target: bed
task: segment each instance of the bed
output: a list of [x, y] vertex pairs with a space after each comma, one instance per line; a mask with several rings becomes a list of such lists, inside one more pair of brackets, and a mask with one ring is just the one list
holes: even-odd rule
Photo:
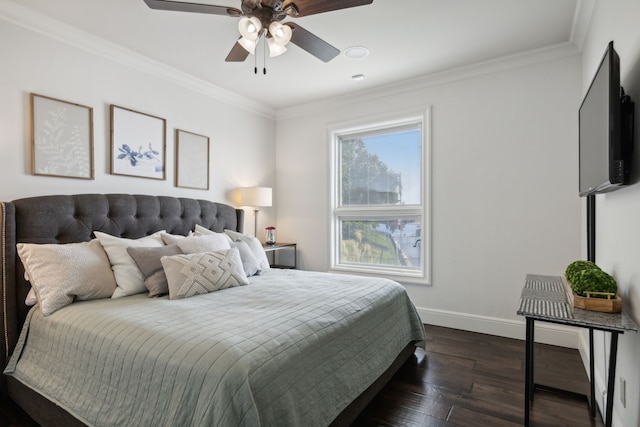
[[215, 233], [242, 232], [243, 210], [208, 201], [164, 196], [113, 194], [88, 194], [33, 197], [1, 204], [2, 347], [2, 390], [41, 425], [196, 425], [297, 426], [349, 425], [391, 376], [424, 342], [424, 328], [403, 287], [392, 281], [294, 270], [263, 269], [262, 273], [248, 277], [248, 284], [181, 299], [149, 298], [145, 293], [75, 302], [45, 316], [42, 308], [24, 305], [31, 287], [16, 249], [17, 243], [42, 244], [62, 244], [95, 241], [98, 232], [125, 239], [141, 239], [161, 231], [176, 236], [187, 236], [197, 227]]

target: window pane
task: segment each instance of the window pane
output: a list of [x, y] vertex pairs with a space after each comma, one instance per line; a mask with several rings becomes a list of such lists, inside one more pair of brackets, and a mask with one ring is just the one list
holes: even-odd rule
[[409, 128], [392, 129], [385, 133], [379, 131], [368, 134], [359, 134], [355, 137], [348, 135], [342, 136], [339, 141], [340, 157], [340, 206], [403, 205], [420, 205], [422, 190], [421, 158], [422, 137], [420, 127], [413, 126]]
[[405, 269], [420, 269], [422, 257], [421, 222], [419, 216], [405, 217], [394, 218], [389, 217], [372, 219], [340, 219], [340, 247], [339, 264], [374, 265], [388, 267], [401, 267]]

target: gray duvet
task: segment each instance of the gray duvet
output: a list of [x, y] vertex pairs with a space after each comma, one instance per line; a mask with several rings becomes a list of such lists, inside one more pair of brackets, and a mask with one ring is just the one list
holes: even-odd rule
[[90, 426], [326, 426], [389, 366], [400, 351], [409, 342], [423, 343], [424, 337], [422, 324], [403, 287], [389, 280], [287, 270], [270, 270], [260, 276], [250, 277], [251, 284], [185, 299], [149, 298], [143, 295], [75, 303], [45, 318], [36, 308], [30, 312], [16, 349], [5, 372], [52, 400]]

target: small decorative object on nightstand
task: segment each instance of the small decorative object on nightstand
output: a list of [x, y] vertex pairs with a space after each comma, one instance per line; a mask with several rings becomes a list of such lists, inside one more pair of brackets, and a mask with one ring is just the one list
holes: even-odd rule
[[266, 227], [265, 242], [268, 245], [272, 245], [276, 243], [276, 228], [272, 226], [268, 226], [270, 227]]
[[275, 268], [293, 269], [297, 268], [297, 243], [278, 243], [270, 244], [266, 243], [262, 245], [269, 259], [270, 267]]

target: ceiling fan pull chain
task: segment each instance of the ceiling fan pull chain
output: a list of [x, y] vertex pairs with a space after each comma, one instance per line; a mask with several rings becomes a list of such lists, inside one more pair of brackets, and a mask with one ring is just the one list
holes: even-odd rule
[[263, 75], [266, 75], [266, 47], [267, 49], [266, 43], [267, 35], [265, 31], [265, 35], [263, 38]]
[[254, 55], [254, 74], [258, 75], [257, 74], [257, 57], [258, 56]]

